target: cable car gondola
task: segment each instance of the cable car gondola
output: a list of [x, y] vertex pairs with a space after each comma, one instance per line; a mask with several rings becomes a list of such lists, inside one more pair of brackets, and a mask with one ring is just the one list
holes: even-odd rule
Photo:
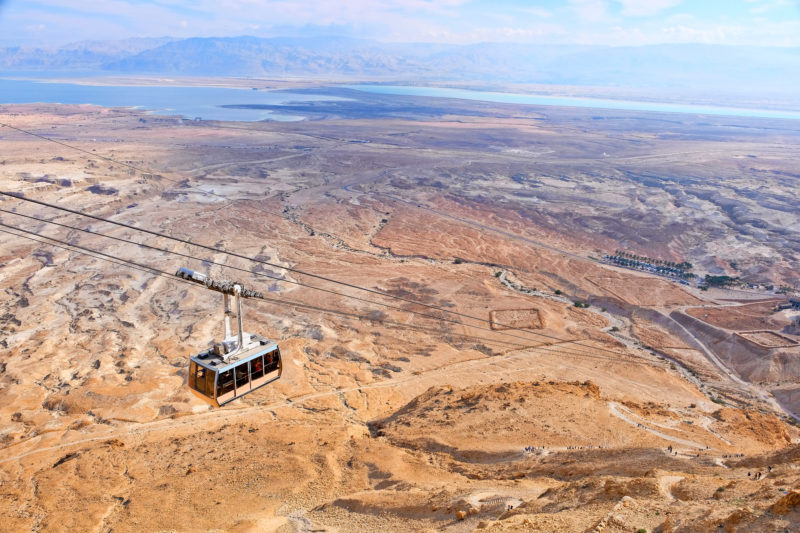
[[[246, 289], [240, 284], [228, 281], [216, 281], [203, 274], [181, 267], [175, 276], [198, 283], [223, 294], [225, 336], [222, 342], [215, 343], [210, 349], [190, 357], [187, 384], [194, 394], [215, 406], [220, 406], [266, 385], [280, 378], [282, 371], [282, 362], [279, 348], [276, 343], [260, 335], [243, 332], [242, 306], [241, 298], [263, 298], [260, 293]], [[238, 335], [231, 335], [230, 320], [234, 315], [237, 319]], [[236, 311], [232, 311], [229, 304], [231, 295], [235, 298]]]

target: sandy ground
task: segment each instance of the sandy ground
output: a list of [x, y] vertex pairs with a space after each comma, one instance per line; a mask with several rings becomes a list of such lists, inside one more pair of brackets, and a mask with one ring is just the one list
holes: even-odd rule
[[687, 309], [687, 313], [710, 324], [721, 328], [738, 331], [765, 330], [779, 330], [790, 324], [789, 320], [774, 311], [775, 307], [785, 300], [781, 299], [749, 304], [733, 305], [727, 305], [719, 307], [703, 307]]
[[[134, 241], [126, 244], [2, 212], [1, 222], [171, 272], [183, 266], [242, 281], [264, 292], [270, 300], [246, 302], [245, 326], [280, 342], [285, 371], [279, 381], [223, 408], [213, 409], [185, 388], [187, 359], [221, 334], [221, 297], [203, 288], [4, 233], [0, 234], [0, 302], [2, 337], [0, 429], [0, 529], [10, 531], [315, 531], [422, 530], [471, 531], [695, 530], [724, 524], [752, 530], [785, 527], [796, 519], [800, 473], [797, 469], [796, 429], [766, 403], [752, 401], [685, 340], [643, 311], [704, 306], [703, 300], [668, 281], [604, 266], [588, 258], [607, 236], [592, 241], [583, 233], [558, 232], [553, 225], [497, 203], [465, 201], [480, 184], [451, 184], [447, 195], [422, 186], [409, 191], [397, 176], [446, 168], [504, 125], [500, 118], [445, 141], [457, 124], [387, 121], [367, 145], [345, 141], [369, 135], [369, 120], [322, 122], [316, 125], [251, 125], [243, 131], [82, 106], [4, 106], [2, 119], [82, 148], [83, 153], [2, 128], [1, 189], [268, 261], [268, 266], [5, 198], [0, 208]], [[325, 283], [287, 268], [330, 277], [433, 306], [437, 309]], [[388, 143], [394, 130], [415, 138], [415, 158]], [[628, 314], [572, 305], [587, 298], [618, 303]], [[492, 329], [490, 316], [502, 317], [539, 329]], [[139, 247], [138, 242], [197, 257], [193, 259]], [[507, 312], [536, 309], [537, 324], [524, 324], [532, 318]], [[422, 195], [410, 204], [396, 200], [398, 193]], [[497, 276], [504, 271], [516, 281], [512, 289]], [[338, 295], [297, 285], [293, 280], [332, 290]]]

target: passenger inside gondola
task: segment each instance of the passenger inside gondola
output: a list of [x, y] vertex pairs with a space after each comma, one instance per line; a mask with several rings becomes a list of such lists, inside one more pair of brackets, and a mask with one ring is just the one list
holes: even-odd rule
[[268, 373], [277, 370], [278, 365], [276, 355], [274, 352], [272, 352], [264, 355], [266, 363], [265, 370]]
[[[214, 404], [219, 406], [238, 398], [279, 378], [281, 369], [280, 352], [275, 348], [269, 353], [259, 352], [246, 357], [244, 361], [240, 360], [221, 368], [209, 368], [194, 360], [191, 361], [188, 378], [189, 387]], [[199, 358], [209, 359], [215, 357], [203, 353]], [[210, 365], [218, 366], [213, 360]]]
[[254, 380], [260, 378], [264, 375], [262, 359], [259, 355], [259, 357], [251, 361], [251, 372], [252, 370], [251, 379]]
[[248, 385], [249, 379], [248, 361], [239, 365], [235, 368], [236, 384], [236, 388], [242, 388]]

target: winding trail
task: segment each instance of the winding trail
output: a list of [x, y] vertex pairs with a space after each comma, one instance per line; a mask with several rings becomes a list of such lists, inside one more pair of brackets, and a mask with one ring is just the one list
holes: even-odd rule
[[193, 174], [239, 165], [250, 165], [270, 163], [280, 161], [282, 161], [307, 155], [308, 153], [304, 151], [304, 152], [286, 155], [268, 159], [232, 161], [221, 163], [217, 163], [194, 168], [181, 172], [184, 174]]
[[672, 492], [672, 487], [684, 479], [684, 476], [661, 476], [659, 479], [659, 486], [665, 497], [669, 500], [676, 500]]
[[761, 388], [742, 379], [732, 370], [720, 360], [714, 352], [710, 349], [691, 331], [677, 320], [671, 314], [667, 317], [690, 338], [695, 342], [707, 359], [711, 362], [728, 378], [742, 389], [748, 392], [754, 396], [761, 399], [776, 411], [784, 413], [798, 420], [798, 416], [786, 409], [773, 397], [769, 395]]
[[640, 423], [636, 422], [627, 416], [621, 411], [627, 411], [629, 415], [636, 416], [626, 409], [615, 402], [609, 402], [609, 410], [613, 415], [631, 425], [645, 430], [663, 439], [683, 445], [699, 449], [705, 449], [707, 446], [692, 441], [672, 436], [659, 431]]

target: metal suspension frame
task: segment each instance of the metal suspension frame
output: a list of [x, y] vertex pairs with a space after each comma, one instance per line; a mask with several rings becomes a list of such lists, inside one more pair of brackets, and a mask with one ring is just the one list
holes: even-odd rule
[[234, 355], [243, 350], [244, 346], [243, 315], [241, 297], [241, 285], [234, 283], [233, 288], [236, 311], [231, 310], [230, 305], [231, 294], [223, 293], [224, 327], [225, 334], [224, 339], [226, 341], [232, 337], [231, 332], [231, 317], [235, 316], [237, 320], [237, 327], [238, 331], [236, 348], [229, 353], [225, 354], [224, 359]]
[[[207, 288], [223, 294], [223, 311], [224, 333], [223, 346], [234, 339], [231, 330], [231, 318], [235, 316], [237, 321], [236, 347], [230, 351], [224, 354], [224, 347], [220, 355], [225, 361], [251, 346], [245, 346], [245, 333], [243, 327], [243, 313], [242, 298], [264, 298], [262, 293], [244, 288], [240, 283], [223, 280], [215, 280], [204, 274], [182, 267], [175, 274], [179, 277], [203, 285]], [[231, 298], [234, 298], [235, 310], [231, 308]]]

